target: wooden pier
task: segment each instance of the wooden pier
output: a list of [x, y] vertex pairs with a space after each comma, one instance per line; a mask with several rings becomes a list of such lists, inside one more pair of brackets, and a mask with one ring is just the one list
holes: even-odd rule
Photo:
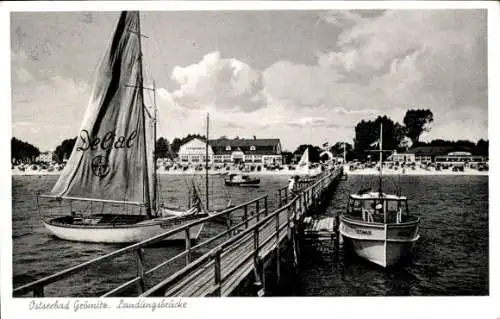
[[[142, 242], [131, 245], [33, 282], [14, 288], [14, 296], [28, 296], [41, 297], [49, 295], [47, 288], [81, 272], [88, 272], [89, 268], [111, 263], [115, 260], [131, 254], [135, 257], [135, 273], [125, 282], [99, 295], [103, 297], [112, 296], [177, 296], [188, 297], [240, 295], [246, 287], [252, 287], [243, 294], [252, 295], [265, 295], [268, 282], [279, 283], [285, 267], [296, 265], [299, 257], [298, 238], [317, 239], [334, 238], [335, 220], [331, 218], [315, 221], [307, 215], [326, 207], [343, 173], [342, 166], [323, 174], [316, 180], [300, 184], [300, 191], [294, 194], [288, 194], [286, 186], [278, 190], [278, 208], [273, 211], [268, 211], [268, 194], [248, 202], [196, 221]], [[183, 251], [146, 269], [147, 248], [179, 232], [184, 232], [189, 237], [189, 229], [201, 223], [209, 223], [222, 218], [226, 220], [225, 230], [199, 243], [193, 244], [188, 238], [184, 243]], [[86, 288], [75, 284], [76, 295], [80, 295]], [[272, 266], [272, 279], [268, 274]], [[58, 289], [50, 289], [51, 294]]]

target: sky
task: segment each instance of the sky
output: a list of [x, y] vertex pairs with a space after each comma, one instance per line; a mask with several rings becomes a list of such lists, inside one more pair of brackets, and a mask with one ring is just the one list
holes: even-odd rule
[[[430, 108], [435, 117], [430, 132], [424, 134], [420, 140], [428, 141], [438, 138], [455, 140], [488, 138], [487, 11], [482, 9], [398, 10], [331, 10], [199, 11], [141, 12], [141, 30], [149, 38], [143, 38], [146, 86], [156, 85], [156, 101], [160, 115], [158, 135], [171, 139], [193, 133], [205, 133], [205, 114], [210, 113], [210, 137], [280, 138], [284, 149], [292, 151], [300, 144], [345, 141], [353, 143], [355, 123], [385, 115], [402, 124], [406, 110], [413, 108]], [[11, 16], [11, 54], [12, 136], [36, 145], [41, 151], [52, 150], [64, 139], [76, 136], [86, 109], [97, 65], [108, 46], [119, 12], [13, 12]], [[153, 103], [150, 95], [146, 103]]]

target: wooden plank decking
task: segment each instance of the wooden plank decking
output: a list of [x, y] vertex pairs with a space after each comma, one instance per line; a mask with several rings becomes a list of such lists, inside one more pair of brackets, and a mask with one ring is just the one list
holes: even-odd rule
[[[280, 221], [279, 226], [280, 228], [278, 240], [276, 229], [276, 220], [272, 218], [260, 228], [246, 234], [226, 248], [220, 256], [221, 281], [220, 290], [220, 295], [225, 296], [230, 295], [237, 286], [243, 277], [245, 277], [254, 269], [255, 263], [254, 257], [263, 259], [278, 246], [278, 241], [281, 243], [288, 233], [286, 228], [288, 216], [288, 210], [283, 210], [279, 215]], [[168, 289], [165, 293], [165, 296], [197, 297], [211, 295], [219, 288], [215, 280], [215, 264], [213, 260], [207, 262], [195, 272]], [[256, 236], [258, 234], [258, 248], [256, 251], [254, 241]], [[259, 255], [254, 255], [257, 250]]]

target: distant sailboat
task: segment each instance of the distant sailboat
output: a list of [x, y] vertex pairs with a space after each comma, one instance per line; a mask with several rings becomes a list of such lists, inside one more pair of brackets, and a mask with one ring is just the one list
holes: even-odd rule
[[[54, 235], [62, 239], [75, 241], [107, 243], [127, 243], [141, 241], [209, 215], [202, 208], [199, 200], [185, 210], [174, 210], [166, 208], [158, 203], [155, 150], [156, 128], [156, 104], [154, 113], [146, 107], [144, 101], [143, 71], [141, 45], [140, 21], [138, 12], [122, 12], [110, 45], [99, 67], [98, 75], [74, 149], [61, 175], [50, 193], [41, 196], [55, 198], [59, 201], [69, 201], [69, 212], [63, 217], [44, 217], [43, 221], [46, 228]], [[189, 235], [191, 239], [197, 239], [204, 224], [198, 224], [190, 229]], [[166, 239], [168, 240], [184, 239], [186, 233], [182, 232]], [[77, 204], [81, 202], [90, 204], [86, 206]]]
[[297, 165], [296, 171], [293, 173], [299, 175], [304, 175], [310, 177], [314, 177], [320, 174], [321, 174], [322, 170], [321, 171], [321, 166], [311, 167], [312, 166], [309, 158], [309, 148], [306, 148], [306, 149], [302, 155], [300, 160]]

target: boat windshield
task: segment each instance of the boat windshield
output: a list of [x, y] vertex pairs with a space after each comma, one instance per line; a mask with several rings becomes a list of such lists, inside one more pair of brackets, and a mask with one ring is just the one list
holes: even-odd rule
[[408, 219], [408, 211], [406, 199], [396, 199], [376, 198], [360, 199], [350, 198], [347, 211], [347, 215], [351, 218], [367, 222], [382, 223], [401, 223]]

